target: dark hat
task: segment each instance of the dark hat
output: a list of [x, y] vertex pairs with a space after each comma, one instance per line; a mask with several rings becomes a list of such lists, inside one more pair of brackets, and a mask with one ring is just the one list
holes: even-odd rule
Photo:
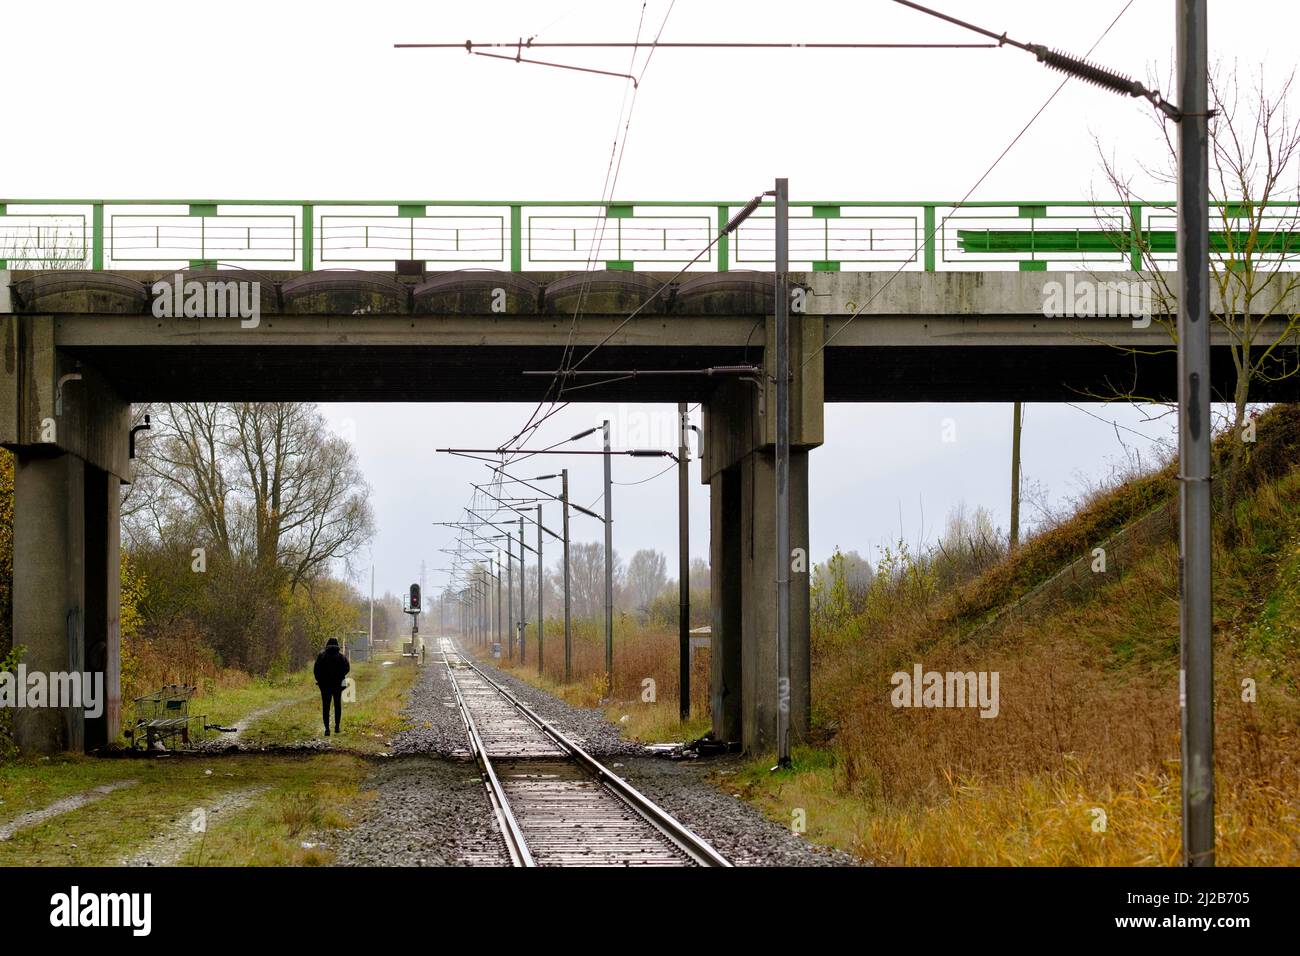
[[339, 646], [339, 642], [337, 638], [331, 638], [327, 640], [327, 646]]

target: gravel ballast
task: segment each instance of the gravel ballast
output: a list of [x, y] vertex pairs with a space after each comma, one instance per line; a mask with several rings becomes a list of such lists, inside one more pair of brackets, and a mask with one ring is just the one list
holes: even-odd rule
[[403, 714], [411, 725], [394, 737], [392, 753], [367, 779], [365, 786], [376, 794], [360, 823], [329, 838], [335, 842], [335, 863], [342, 865], [394, 865], [417, 866], [503, 865], [509, 864], [477, 767], [470, 757], [467, 737], [445, 666], [439, 661], [422, 667]]
[[[423, 668], [404, 712], [411, 726], [395, 738], [391, 757], [379, 766], [365, 784], [376, 792], [362, 822], [333, 836], [339, 865], [506, 865], [508, 861], [489, 802], [473, 761], [448, 675], [440, 657]], [[480, 663], [481, 669], [546, 720], [708, 842], [735, 865], [773, 865], [796, 866], [857, 865], [847, 854], [812, 846], [786, 828], [765, 818], [758, 810], [708, 778], [723, 779], [743, 766], [743, 758], [729, 757], [676, 762], [653, 756], [643, 745], [623, 739], [599, 708], [577, 708], [491, 665]]]

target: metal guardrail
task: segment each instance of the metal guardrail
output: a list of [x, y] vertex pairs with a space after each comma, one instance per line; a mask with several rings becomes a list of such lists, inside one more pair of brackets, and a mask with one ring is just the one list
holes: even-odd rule
[[[741, 202], [432, 201], [428, 202], [213, 200], [0, 200], [0, 268], [163, 269], [220, 265], [248, 269], [391, 268], [395, 260], [424, 260], [433, 269], [489, 268], [514, 271], [580, 269], [677, 269], [708, 247]], [[1140, 269], [1145, 248], [1158, 261], [1174, 262], [1176, 211], [1173, 203], [1015, 202], [843, 202], [791, 202], [791, 265], [811, 271], [869, 270], [978, 271], [1066, 268]], [[764, 207], [729, 236], [721, 236], [693, 268], [702, 272], [773, 267], [775, 232], [770, 208]], [[1291, 261], [1300, 249], [1300, 204], [1269, 203], [1254, 230], [1256, 260]], [[1225, 203], [1216, 208], [1212, 252], [1231, 257], [1252, 234], [1252, 208]]]

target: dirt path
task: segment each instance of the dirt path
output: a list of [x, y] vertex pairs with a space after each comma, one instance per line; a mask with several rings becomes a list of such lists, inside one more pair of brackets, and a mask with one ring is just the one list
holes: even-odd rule
[[63, 798], [43, 808], [25, 812], [8, 823], [0, 824], [0, 841], [9, 840], [16, 832], [39, 824], [49, 819], [81, 808], [100, 799], [104, 796], [117, 790], [136, 785], [139, 781], [133, 779], [101, 785], [85, 792]]
[[192, 811], [174, 821], [156, 838], [140, 847], [119, 862], [123, 866], [176, 866], [187, 851], [202, 839], [207, 827], [211, 826], [217, 816], [224, 818], [252, 804], [257, 797], [267, 790], [264, 786], [230, 792], [208, 805], [198, 808], [204, 812], [202, 829], [194, 829], [196, 818]]

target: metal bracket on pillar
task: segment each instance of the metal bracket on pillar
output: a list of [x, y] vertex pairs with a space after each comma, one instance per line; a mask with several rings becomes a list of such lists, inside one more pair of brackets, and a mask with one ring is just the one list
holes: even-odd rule
[[135, 452], [135, 437], [137, 432], [151, 429], [150, 415], [146, 414], [144, 417], [144, 422], [131, 428], [129, 434], [129, 459], [133, 459], [136, 457]]
[[65, 384], [71, 381], [79, 381], [83, 378], [80, 372], [72, 372], [64, 375], [57, 382], [55, 393], [55, 412], [56, 416], [62, 416], [63, 410], [63, 388]]

